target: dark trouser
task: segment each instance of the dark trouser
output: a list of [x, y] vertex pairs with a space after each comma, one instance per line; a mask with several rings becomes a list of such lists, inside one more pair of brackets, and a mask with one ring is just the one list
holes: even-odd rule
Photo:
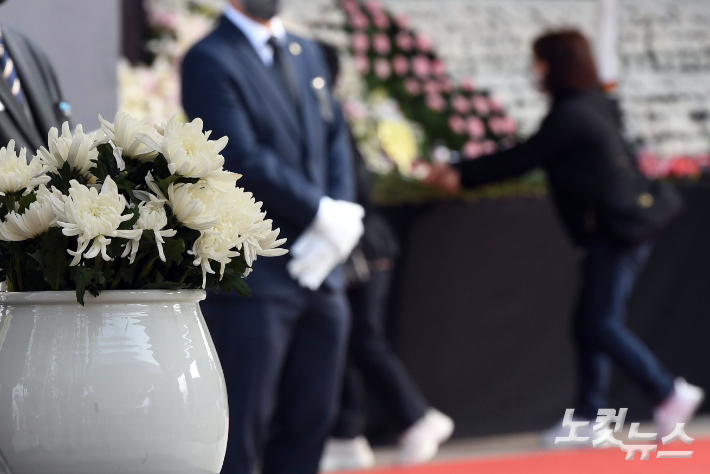
[[316, 474], [325, 441], [330, 434], [337, 411], [340, 383], [344, 364], [349, 322], [349, 309], [344, 292], [331, 293], [325, 290], [310, 292], [304, 290], [296, 295], [281, 299], [229, 299], [211, 295], [203, 306], [203, 312], [210, 328], [225, 375], [229, 399], [230, 428], [226, 458], [221, 472], [225, 474], [252, 474], [261, 462], [263, 474]]
[[429, 405], [427, 401], [391, 348], [385, 336], [384, 320], [384, 308], [390, 286], [392, 270], [373, 271], [368, 282], [349, 292], [349, 297], [352, 310], [352, 328], [348, 353], [348, 363], [346, 368], [341, 409], [333, 434], [335, 438], [350, 439], [363, 434], [365, 422], [364, 391], [363, 382], [369, 392], [381, 402], [386, 410], [394, 416], [401, 429], [406, 429], [424, 415]]
[[612, 408], [608, 404], [612, 361], [637, 383], [657, 403], [665, 399], [673, 391], [673, 379], [647, 347], [625, 327], [626, 305], [635, 283], [649, 256], [653, 244], [645, 243], [631, 249], [621, 249], [607, 242], [599, 242], [590, 246], [582, 268], [582, 285], [574, 321], [574, 339], [576, 343], [579, 368], [579, 391], [575, 414], [588, 419], [595, 419], [599, 408]]

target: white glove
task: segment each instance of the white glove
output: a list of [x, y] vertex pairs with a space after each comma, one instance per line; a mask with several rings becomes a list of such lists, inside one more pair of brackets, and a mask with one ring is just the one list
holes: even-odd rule
[[294, 258], [289, 262], [287, 267], [291, 277], [298, 281], [301, 286], [315, 291], [320, 287], [327, 277], [340, 262], [339, 251], [332, 243], [310, 227], [295, 243], [289, 251]]
[[364, 216], [364, 209], [359, 205], [343, 201], [336, 201], [324, 196], [321, 200], [318, 212], [314, 221], [299, 238], [289, 250], [293, 258], [288, 265], [288, 270], [292, 278], [298, 281], [300, 285], [314, 291], [318, 289], [327, 277], [339, 263], [344, 263], [358, 242], [364, 231], [362, 220]]
[[321, 198], [317, 215], [311, 227], [330, 241], [339, 251], [341, 264], [346, 260], [359, 241], [364, 231], [362, 220], [364, 216], [364, 209], [360, 205], [344, 201], [335, 201], [328, 197]]

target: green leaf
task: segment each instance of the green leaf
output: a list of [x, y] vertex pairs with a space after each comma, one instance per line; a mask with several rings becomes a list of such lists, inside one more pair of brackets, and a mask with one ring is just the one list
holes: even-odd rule
[[69, 262], [67, 253], [61, 249], [67, 249], [67, 240], [60, 228], [51, 228], [39, 237], [40, 248], [38, 252], [39, 256], [38, 260], [44, 272], [44, 278], [52, 290], [58, 291], [62, 288], [62, 284], [65, 280], [65, 276], [66, 272], [69, 267]]
[[251, 295], [250, 289], [243, 277], [236, 275], [227, 275], [225, 271], [225, 274], [222, 279], [218, 284], [222, 291], [228, 293], [232, 290], [236, 291], [239, 295], [247, 297]]
[[166, 260], [165, 265], [166, 263], [167, 269], [171, 267], [173, 263], [180, 265], [183, 260], [183, 255], [186, 249], [184, 239], [177, 239], [167, 238], [163, 244], [162, 243], [163, 250]]
[[130, 220], [122, 222], [119, 226], [120, 231], [121, 230], [129, 230], [133, 228], [137, 221], [140, 217], [140, 214], [138, 206], [136, 206], [131, 210], [130, 211], [132, 212], [133, 216]]
[[24, 196], [21, 196], [18, 201], [19, 207], [18, 213], [22, 214], [28, 208], [31, 203], [36, 202], [36, 192], [32, 192]]
[[98, 269], [82, 266], [77, 267], [72, 267], [71, 272], [72, 278], [76, 284], [76, 291], [77, 301], [83, 306], [86, 291], [95, 296], [98, 296], [100, 285], [105, 284], [105, 279], [103, 273]]
[[171, 173], [168, 167], [168, 163], [166, 159], [163, 154], [159, 154], [153, 162], [155, 169], [155, 180], [162, 180], [167, 178], [171, 176]]

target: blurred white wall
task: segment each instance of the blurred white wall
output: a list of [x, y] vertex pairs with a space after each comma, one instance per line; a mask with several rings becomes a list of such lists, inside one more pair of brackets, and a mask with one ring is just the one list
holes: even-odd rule
[[97, 116], [100, 112], [105, 117], [114, 117], [117, 105], [117, 83], [116, 64], [120, 51], [120, 0], [8, 0], [0, 9], [0, 22], [11, 24], [23, 31], [42, 47], [52, 60], [60, 80], [65, 97], [73, 106], [73, 123], [83, 123], [86, 129], [92, 130], [99, 127]]

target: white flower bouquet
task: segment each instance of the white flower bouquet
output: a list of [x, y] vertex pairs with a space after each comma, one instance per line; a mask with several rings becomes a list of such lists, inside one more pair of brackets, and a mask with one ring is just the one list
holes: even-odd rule
[[287, 253], [280, 247], [286, 240], [276, 240], [279, 234], [252, 195], [236, 185], [240, 175], [223, 170], [224, 159], [220, 154], [228, 142], [226, 137], [212, 141], [199, 119], [185, 125], [174, 118], [161, 127], [154, 127], [119, 111], [113, 124], [101, 118], [101, 130], [87, 135], [79, 124], [72, 133], [67, 122], [60, 132], [54, 127], [49, 133], [47, 150], [43, 146], [29, 162], [25, 148], [16, 153], [14, 141], [0, 151], [0, 281], [5, 279], [7, 291], [56, 291], [75, 290], [79, 302], [83, 304], [86, 291], [95, 296], [105, 289], [208, 289], [249, 294], [245, 279], [258, 256], [278, 256]]

